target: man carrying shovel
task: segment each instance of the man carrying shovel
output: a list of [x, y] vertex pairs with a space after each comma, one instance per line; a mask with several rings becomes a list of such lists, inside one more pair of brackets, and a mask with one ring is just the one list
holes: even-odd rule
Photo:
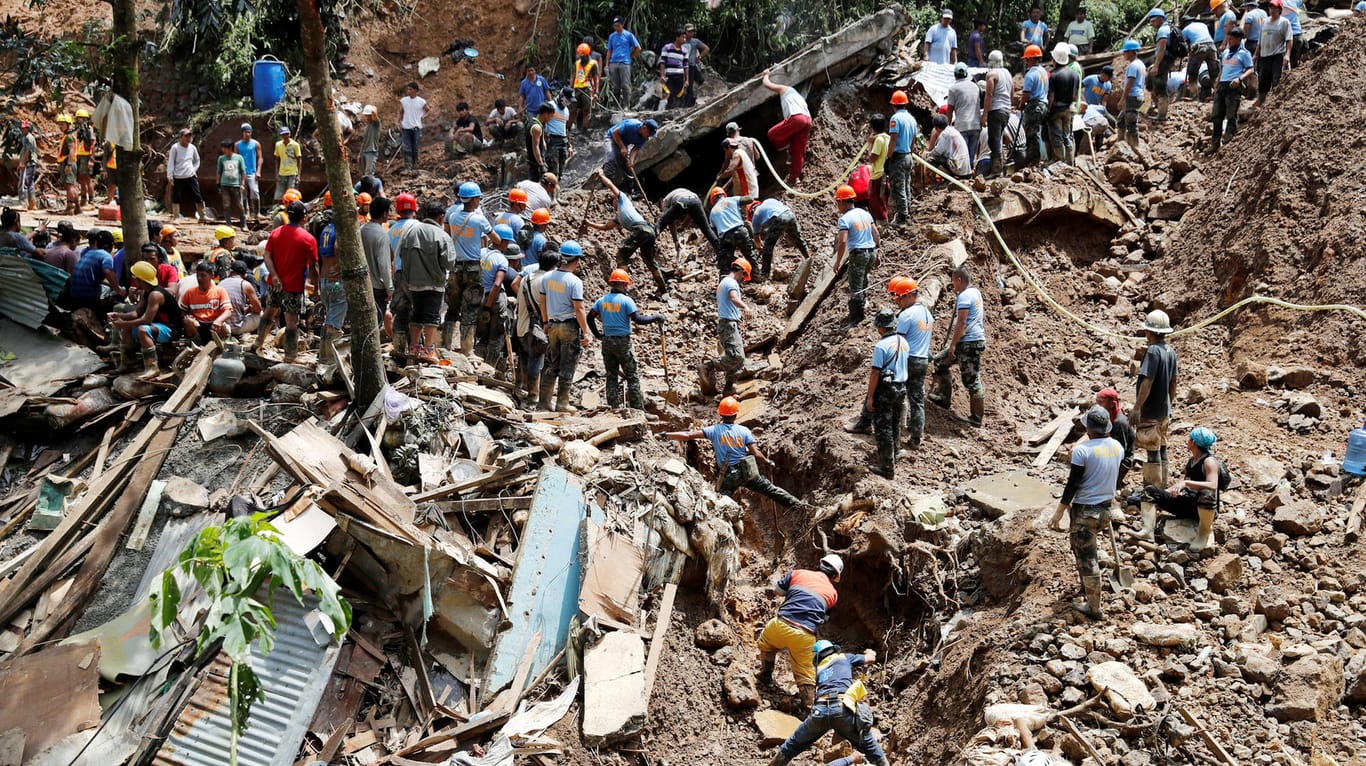
[[1088, 438], [1074, 446], [1071, 455], [1071, 469], [1060, 501], [1050, 523], [1051, 528], [1062, 532], [1061, 520], [1065, 511], [1070, 511], [1070, 543], [1076, 559], [1084, 599], [1073, 603], [1074, 610], [1093, 619], [1101, 619], [1103, 615], [1100, 604], [1102, 586], [1097, 551], [1097, 539], [1100, 526], [1109, 523], [1109, 514], [1115, 493], [1120, 465], [1124, 456], [1123, 446], [1109, 436], [1111, 425], [1109, 414], [1101, 406], [1094, 406], [1082, 417]]

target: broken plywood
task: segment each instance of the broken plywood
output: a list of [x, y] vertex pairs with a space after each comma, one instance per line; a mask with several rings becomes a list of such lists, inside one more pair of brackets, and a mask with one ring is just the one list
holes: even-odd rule
[[18, 728], [24, 732], [23, 763], [29, 763], [40, 753], [70, 735], [97, 727], [100, 721], [98, 660], [100, 651], [96, 644], [84, 644], [49, 647], [9, 661], [0, 666], [0, 688], [5, 690], [0, 697], [0, 733]]
[[631, 632], [615, 631], [608, 633], [596, 644], [584, 652], [583, 738], [588, 747], [604, 746], [638, 734], [645, 724], [648, 705], [645, 689], [645, 644], [641, 636]]
[[626, 627], [635, 627], [639, 606], [639, 591], [645, 560], [645, 552], [625, 536], [603, 529], [600, 525], [587, 521], [589, 551], [579, 601], [579, 609], [586, 615], [595, 616]]

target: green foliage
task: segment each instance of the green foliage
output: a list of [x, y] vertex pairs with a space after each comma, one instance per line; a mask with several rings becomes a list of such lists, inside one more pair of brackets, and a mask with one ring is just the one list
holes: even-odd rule
[[[204, 529], [185, 547], [176, 566], [164, 572], [158, 585], [150, 595], [150, 636], [156, 649], [176, 622], [181, 596], [175, 575], [176, 569], [191, 576], [212, 600], [195, 642], [200, 656], [219, 643], [231, 663], [228, 687], [232, 722], [232, 764], [236, 764], [236, 739], [248, 727], [252, 705], [264, 695], [250, 660], [253, 643], [264, 655], [273, 649], [277, 624], [272, 609], [275, 592], [284, 588], [302, 605], [307, 592], [319, 598], [318, 609], [331, 620], [334, 638], [340, 639], [349, 629], [352, 617], [350, 604], [340, 596], [339, 588], [317, 563], [296, 555], [280, 539], [277, 530], [266, 521], [263, 513], [247, 518], [232, 519], [221, 525]], [[266, 594], [266, 603], [257, 600], [259, 594]]]
[[[6, 17], [0, 24], [0, 58], [7, 76], [5, 85], [0, 92], [0, 156], [11, 156], [19, 151], [21, 138], [18, 114], [35, 110], [44, 110], [64, 104], [63, 81], [68, 79], [81, 82], [96, 80], [108, 63], [109, 29], [97, 22], [86, 23], [69, 38], [49, 40], [32, 35], [14, 17]], [[38, 101], [21, 104], [20, 99], [32, 96], [36, 92]]]

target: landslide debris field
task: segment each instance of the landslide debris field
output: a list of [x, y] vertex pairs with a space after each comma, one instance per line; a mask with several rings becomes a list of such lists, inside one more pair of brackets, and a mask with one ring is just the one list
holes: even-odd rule
[[[770, 477], [808, 503], [788, 510], [742, 489], [734, 502], [716, 493], [710, 448], [664, 441], [660, 433], [714, 422], [715, 398], [696, 395], [696, 365], [713, 355], [715, 259], [697, 231], [660, 236], [661, 261], [684, 278], [668, 299], [651, 298], [644, 269], [636, 269], [640, 309], [668, 315], [666, 330], [639, 328], [634, 342], [649, 399], [645, 413], [601, 408], [602, 364], [595, 344], [580, 363], [575, 416], [525, 412], [484, 363], [447, 352], [445, 366], [391, 368], [392, 396], [350, 409], [344, 371], [280, 363], [273, 347], [246, 358], [247, 375], [229, 397], [205, 392], [212, 352], [187, 356], [161, 387], [112, 381], [109, 406], [61, 431], [48, 427], [100, 365], [84, 355], [65, 360], [79, 379], [41, 392], [5, 388], [0, 562], [0, 675], [18, 691], [0, 709], [0, 737], [25, 763], [188, 762], [191, 751], [220, 757], [226, 716], [221, 667], [181, 651], [167, 667], [146, 644], [145, 592], [195, 531], [223, 520], [233, 494], [285, 507], [287, 537], [335, 574], [356, 613], [351, 633], [339, 644], [313, 641], [302, 610], [283, 612], [261, 720], [244, 734], [244, 745], [285, 762], [498, 764], [515, 747], [519, 764], [754, 764], [770, 759], [797, 689], [780, 658], [777, 690], [757, 685], [756, 636], [779, 602], [767, 587], [777, 575], [838, 551], [847, 567], [825, 636], [853, 652], [872, 647], [880, 658], [865, 679], [892, 764], [1007, 764], [1021, 745], [1010, 718], [1030, 720], [1038, 746], [1058, 764], [1357, 764], [1366, 739], [1366, 559], [1360, 549], [1362, 481], [1341, 470], [1344, 439], [1366, 417], [1365, 322], [1351, 313], [1252, 306], [1174, 340], [1181, 371], [1172, 430], [1212, 427], [1233, 476], [1208, 550], [1189, 551], [1190, 527], [1170, 520], [1152, 545], [1116, 525], [1119, 563], [1137, 571], [1134, 587], [1105, 594], [1106, 618], [1092, 622], [1069, 609], [1078, 584], [1066, 534], [1044, 528], [1066, 476], [1068, 452], [1096, 390], [1114, 386], [1132, 406], [1138, 341], [1096, 334], [1045, 303], [1025, 275], [1085, 323], [1128, 337], [1154, 307], [1185, 328], [1254, 293], [1304, 304], [1364, 304], [1366, 197], [1358, 116], [1366, 111], [1366, 92], [1348, 87], [1365, 52], [1366, 21], [1351, 18], [1258, 109], [1217, 156], [1204, 156], [1207, 105], [1177, 101], [1166, 124], [1143, 122], [1144, 144], [985, 183], [981, 195], [1018, 267], [963, 191], [936, 185], [918, 191], [913, 224], [885, 231], [868, 310], [890, 304], [883, 286], [896, 273], [919, 278], [942, 347], [953, 307], [949, 269], [965, 262], [983, 293], [987, 316], [987, 421], [979, 430], [930, 405], [922, 449], [901, 455], [894, 483], [871, 474], [873, 439], [844, 432], [865, 392], [872, 329], [844, 326], [846, 281], [802, 301], [789, 297], [788, 280], [801, 258], [788, 241], [778, 247], [772, 281], [746, 286], [748, 359], [738, 390], [746, 422], [777, 466]], [[864, 141], [866, 114], [886, 101], [867, 69], [817, 91], [804, 191], [832, 184]], [[830, 197], [789, 197], [819, 269], [831, 259], [836, 215]], [[578, 189], [562, 192], [551, 236], [574, 239], [581, 218], [608, 219], [607, 195]], [[85, 481], [52, 532], [29, 529], [30, 515], [49, 506], [54, 474]], [[603, 294], [617, 239], [586, 234], [585, 295]], [[386, 179], [389, 192], [450, 193], [440, 173]], [[798, 763], [824, 762], [849, 752], [825, 738]], [[99, 654], [44, 643], [85, 630]], [[1173, 438], [1172, 471], [1185, 464], [1184, 437]], [[25, 332], [7, 321], [0, 348]], [[509, 716], [524, 699], [534, 721]], [[955, 373], [956, 412], [968, 405]], [[51, 342], [29, 346], [47, 362]], [[97, 693], [121, 690], [122, 706]]]

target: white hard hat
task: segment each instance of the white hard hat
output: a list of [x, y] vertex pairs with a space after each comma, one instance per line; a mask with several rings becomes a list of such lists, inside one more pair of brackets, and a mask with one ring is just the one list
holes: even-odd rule
[[1068, 63], [1070, 52], [1068, 43], [1064, 42], [1060, 42], [1055, 45], [1051, 55], [1053, 59], [1057, 64], [1064, 65]]
[[1146, 315], [1143, 329], [1156, 334], [1163, 335], [1173, 332], [1169, 317], [1166, 312], [1159, 310], [1153, 310]]
[[362, 116], [367, 116], [372, 115], [377, 113], [376, 107], [372, 104], [368, 104], [363, 107], [362, 112]]
[[821, 568], [832, 572], [836, 575], [842, 575], [844, 564], [842, 557], [837, 554], [828, 554], [820, 559], [820, 564]]

